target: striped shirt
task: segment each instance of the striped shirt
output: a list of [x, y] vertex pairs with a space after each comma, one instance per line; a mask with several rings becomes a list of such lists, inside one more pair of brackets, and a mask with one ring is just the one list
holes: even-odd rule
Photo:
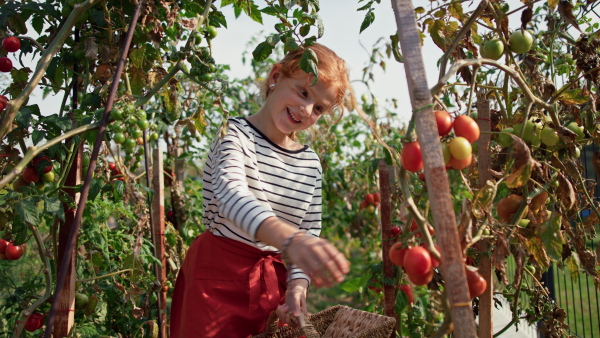
[[[221, 138], [217, 137], [212, 143], [204, 169], [203, 180], [203, 203], [204, 209], [203, 222], [214, 235], [236, 240], [266, 251], [278, 251], [273, 247], [256, 240], [256, 233], [259, 226], [265, 219], [275, 216], [315, 236], [319, 236], [321, 231], [322, 185], [322, 171], [320, 161], [316, 153], [306, 145], [301, 150], [287, 150], [272, 142], [243, 117], [229, 118], [227, 134]], [[305, 278], [311, 280], [299, 268], [292, 266], [289, 279]]]

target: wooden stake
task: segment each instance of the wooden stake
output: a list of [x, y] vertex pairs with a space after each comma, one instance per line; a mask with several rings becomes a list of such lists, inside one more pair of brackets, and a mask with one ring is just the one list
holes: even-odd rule
[[[479, 273], [487, 281], [487, 288], [483, 294], [479, 296], [479, 338], [491, 338], [493, 335], [493, 279], [491, 262], [491, 258], [487, 253], [490, 248], [489, 241], [486, 239], [479, 242], [480, 253], [482, 254], [479, 264]], [[491, 167], [490, 143], [491, 135], [487, 133], [481, 133], [478, 143], [478, 157], [479, 187], [482, 188], [488, 180], [492, 178], [489, 170]], [[485, 100], [477, 102], [478, 122], [479, 127], [482, 132], [487, 132], [491, 131], [491, 121], [490, 116], [489, 101]]]
[[[165, 239], [164, 235], [165, 227], [164, 200], [164, 186], [163, 163], [163, 154], [161, 149], [153, 149], [153, 187], [154, 193], [152, 203], [153, 222], [152, 227], [155, 250], [155, 256], [160, 260], [162, 265], [158, 269], [158, 276], [160, 284], [164, 286], [166, 282], [166, 267], [165, 244]], [[167, 337], [166, 292], [162, 288], [159, 292], [159, 326], [161, 330], [160, 337]]]
[[414, 11], [414, 6], [410, 0], [391, 0], [395, 15], [400, 43], [405, 62], [405, 67], [415, 124], [422, 151], [431, 208], [439, 246], [441, 250], [441, 265], [444, 278], [446, 295], [449, 305], [455, 336], [464, 338], [477, 336], [475, 323], [468, 288], [464, 264], [450, 190], [435, 119], [432, 107], [432, 98], [428, 87], [422, 53], [422, 49]]
[[[382, 259], [384, 278], [388, 280], [394, 280], [394, 273], [393, 264], [389, 257], [389, 252], [392, 245], [392, 239], [391, 228], [392, 228], [391, 213], [390, 171], [394, 168], [388, 166], [384, 160], [379, 160], [380, 209], [382, 249]], [[384, 312], [386, 316], [395, 317], [395, 302], [396, 296], [395, 289], [395, 285], [387, 285], [385, 282], [383, 287], [384, 293]]]

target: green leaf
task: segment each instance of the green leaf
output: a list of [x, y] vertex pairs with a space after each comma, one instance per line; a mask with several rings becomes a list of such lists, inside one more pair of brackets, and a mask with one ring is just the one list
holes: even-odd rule
[[249, 4], [251, 4], [249, 6], [246, 4], [243, 5], [244, 12], [254, 21], [260, 23], [261, 25], [263, 24], [261, 12], [258, 7], [254, 2], [250, 2]]
[[94, 179], [93, 179], [90, 187], [89, 196], [89, 200], [94, 200], [98, 195], [102, 189], [103, 185], [103, 184], [100, 180]]
[[370, 9], [365, 16], [360, 28], [360, 33], [361, 33], [373, 23], [375, 19], [375, 15], [372, 9]]
[[261, 42], [254, 50], [252, 53], [255, 60], [260, 62], [266, 60], [272, 52], [273, 48], [269, 43], [265, 41], [266, 42]]
[[408, 306], [408, 296], [403, 292], [397, 292], [396, 296], [395, 307], [395, 312], [398, 314], [402, 313], [404, 309]]
[[113, 192], [114, 200], [121, 200], [125, 189], [125, 183], [119, 180], [115, 180], [113, 183]]
[[136, 68], [132, 68], [129, 72], [130, 72], [130, 84], [131, 90], [133, 95], [142, 95], [145, 87], [147, 83], [147, 76], [145, 72], [141, 69]]
[[31, 24], [34, 29], [37, 33], [39, 35], [41, 35], [41, 33], [44, 27], [44, 18], [41, 16], [34, 16], [32, 20], [31, 19]]
[[315, 52], [309, 48], [306, 48], [301, 57], [299, 65], [301, 70], [302, 70], [308, 74], [313, 74], [315, 77], [313, 84], [314, 86], [318, 80], [318, 70], [317, 66], [318, 62], [318, 58]]
[[84, 313], [85, 315], [88, 319], [92, 317], [96, 309], [98, 303], [98, 299], [96, 295], [91, 295], [89, 298], [89, 300], [84, 310]]
[[541, 226], [540, 231], [540, 237], [543, 243], [547, 253], [553, 261], [560, 261], [562, 257], [562, 248], [565, 241], [562, 235], [561, 229], [561, 217], [557, 212], [552, 212], [550, 218]]
[[43, 130], [40, 130], [36, 129], [32, 131], [31, 137], [33, 145], [37, 145], [39, 142], [43, 140], [46, 134], [47, 133]]
[[24, 221], [30, 224], [37, 225], [39, 221], [39, 212], [36, 205], [39, 200], [38, 196], [30, 196], [20, 200], [17, 204], [16, 202], [15, 210], [18, 216]]
[[45, 197], [44, 200], [44, 209], [46, 213], [54, 214], [55, 215], [60, 219], [63, 221], [65, 220], [65, 216], [64, 209], [62, 202], [60, 201], [58, 197]]
[[340, 288], [346, 292], [351, 293], [357, 292], [358, 291], [362, 288], [366, 287], [371, 277], [370, 275], [366, 275], [359, 277], [348, 280], [344, 282], [340, 285]]
[[577, 88], [577, 89], [566, 91], [561, 94], [557, 99], [557, 100], [566, 105], [570, 105], [581, 104], [588, 102], [590, 99], [588, 95], [584, 95], [582, 90], [581, 88]]
[[28, 227], [26, 223], [20, 218], [16, 217], [18, 218], [13, 219], [12, 222], [12, 233], [15, 237], [14, 240], [14, 244], [16, 245], [20, 245], [26, 242], [28, 237]]

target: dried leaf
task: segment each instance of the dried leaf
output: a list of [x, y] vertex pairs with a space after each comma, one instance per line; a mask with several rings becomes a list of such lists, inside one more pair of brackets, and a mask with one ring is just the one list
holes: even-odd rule
[[507, 240], [504, 238], [497, 237], [494, 245], [494, 249], [492, 257], [492, 263], [496, 270], [498, 274], [498, 279], [504, 284], [508, 286], [509, 282], [506, 275], [506, 259], [510, 254], [507, 244]]
[[484, 186], [479, 190], [475, 196], [472, 211], [474, 216], [478, 218], [483, 218], [489, 210], [495, 198], [497, 191], [497, 184], [492, 180], [488, 180]]
[[96, 43], [95, 44], [95, 39], [94, 37], [90, 37], [84, 40], [84, 47], [85, 57], [91, 61], [99, 60], [98, 59], [98, 47]]
[[559, 261], [561, 259], [562, 251], [563, 244], [565, 244], [564, 238], [560, 229], [561, 223], [561, 215], [556, 212], [552, 212], [550, 218], [541, 226], [540, 231], [540, 237], [543, 242], [546, 249], [547, 254], [555, 261]]
[[574, 189], [571, 183], [562, 173], [558, 173], [558, 180], [559, 184], [557, 196], [562, 203], [564, 207], [567, 211], [572, 209], [575, 205], [576, 201], [576, 197]]
[[540, 265], [543, 269], [541, 270], [546, 270], [550, 264], [550, 260], [546, 251], [545, 246], [546, 243], [539, 237], [534, 235], [532, 236], [526, 236], [525, 245], [528, 251]]
[[471, 214], [469, 213], [470, 207], [469, 208], [470, 201], [466, 199], [463, 202], [460, 222], [458, 226], [459, 237], [461, 242], [461, 248], [463, 252], [472, 241], [473, 226], [471, 219]]
[[521, 27], [524, 31], [527, 27], [527, 24], [531, 21], [533, 13], [533, 11], [531, 7], [528, 7], [524, 9], [521, 14]]
[[91, 318], [93, 315], [96, 309], [98, 303], [98, 299], [96, 295], [91, 295], [89, 298], [89, 300], [85, 308], [84, 309], [84, 313], [87, 318]]
[[510, 188], [517, 188], [526, 184], [531, 176], [531, 174], [533, 167], [540, 164], [531, 156], [530, 150], [522, 139], [516, 136], [511, 134], [514, 141], [513, 144], [513, 155], [515, 159], [513, 173], [509, 174], [506, 180], [506, 185]]

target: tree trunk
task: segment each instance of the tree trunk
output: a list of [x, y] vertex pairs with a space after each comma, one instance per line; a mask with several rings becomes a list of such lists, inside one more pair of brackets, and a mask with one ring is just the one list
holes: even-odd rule
[[405, 62], [405, 67], [411, 102], [414, 114], [415, 124], [423, 156], [427, 186], [434, 223], [439, 246], [441, 250], [441, 263], [445, 284], [445, 290], [450, 309], [455, 335], [459, 337], [477, 337], [476, 330], [467, 283], [464, 264], [450, 190], [435, 119], [431, 106], [432, 98], [427, 83], [418, 29], [416, 24], [414, 8], [410, 0], [392, 0], [398, 31], [398, 35]]

